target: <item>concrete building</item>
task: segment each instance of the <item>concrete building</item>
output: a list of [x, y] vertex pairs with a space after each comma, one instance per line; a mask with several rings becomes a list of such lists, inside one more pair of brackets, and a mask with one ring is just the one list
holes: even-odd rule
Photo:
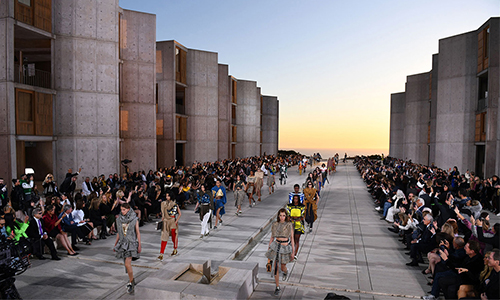
[[236, 157], [240, 157], [240, 158], [260, 155], [260, 140], [261, 142], [260, 134], [261, 128], [260, 130], [261, 101], [260, 88], [257, 88], [257, 83], [258, 82], [238, 79], [237, 82], [237, 98], [236, 115], [237, 141], [235, 149]]
[[[0, 89], [2, 105], [0, 131], [1, 149], [0, 176], [7, 178], [17, 178], [27, 166], [35, 169], [35, 180], [41, 181], [47, 173], [54, 173], [58, 182], [62, 181], [67, 169], [83, 167], [82, 176], [119, 171], [121, 157], [118, 152], [135, 162], [142, 168], [155, 167], [155, 161], [144, 155], [144, 148], [148, 149], [148, 143], [142, 143], [141, 155], [132, 141], [138, 138], [138, 133], [120, 129], [120, 120], [125, 125], [124, 112], [120, 113], [120, 104], [124, 107], [123, 111], [136, 112], [141, 110], [131, 106], [133, 102], [149, 103], [154, 100], [154, 85], [131, 94], [132, 88], [144, 86], [144, 80], [154, 83], [154, 73], [146, 69], [154, 66], [155, 16], [123, 10], [118, 5], [118, 0], [94, 0], [83, 2], [74, 0], [10, 0], [0, 2], [0, 22], [3, 35], [0, 46], [1, 64]], [[138, 116], [129, 113], [128, 118], [145, 119], [145, 115]], [[128, 77], [132, 72], [125, 68], [135, 68], [135, 78]], [[133, 123], [129, 121], [129, 130], [135, 129]], [[126, 89], [121, 88], [126, 80]], [[124, 133], [121, 141], [119, 133]]]
[[[500, 74], [499, 64], [500, 60], [500, 17], [491, 18], [476, 30], [439, 40], [439, 53], [432, 57], [433, 69], [428, 73], [409, 76], [405, 94], [406, 105], [404, 114], [406, 119], [404, 129], [403, 154], [398, 147], [401, 130], [396, 124], [396, 120], [402, 113], [399, 106], [395, 103], [395, 98], [391, 97], [391, 145], [390, 156], [411, 159], [416, 162], [427, 164], [434, 164], [442, 168], [447, 169], [457, 166], [461, 172], [472, 171], [481, 176], [491, 176], [500, 172], [500, 122], [498, 122]], [[428, 123], [427, 140], [422, 134], [425, 130], [425, 123]], [[431, 102], [426, 103], [425, 97]], [[425, 153], [427, 148], [427, 160]]]
[[398, 93], [391, 94], [391, 100], [390, 135], [390, 142], [389, 155], [393, 157], [401, 158], [405, 158], [404, 146], [405, 120], [405, 113], [406, 109], [405, 94], [404, 92]]
[[75, 170], [83, 166], [81, 177], [125, 171], [125, 167], [120, 164], [125, 158], [132, 161], [128, 166], [133, 170], [146, 170], [175, 165], [188, 165], [195, 161], [213, 161], [231, 158], [260, 155], [263, 146], [273, 150], [277, 144], [277, 125], [261, 131], [266, 125], [265, 118], [277, 120], [277, 108], [263, 114], [260, 92], [255, 81], [240, 81], [229, 75], [229, 65], [218, 64], [218, 53], [187, 48], [176, 41], [156, 42], [156, 15], [121, 9], [116, 0], [7, 0], [0, 3], [0, 176], [8, 182], [24, 173], [26, 167], [35, 169], [35, 181], [41, 182], [47, 173], [54, 173], [57, 182], [61, 183], [68, 168]]
[[262, 95], [262, 125], [261, 129], [262, 133], [262, 154], [271, 155], [278, 155], [278, 144], [279, 110], [279, 104], [278, 97], [274, 96], [268, 96]]

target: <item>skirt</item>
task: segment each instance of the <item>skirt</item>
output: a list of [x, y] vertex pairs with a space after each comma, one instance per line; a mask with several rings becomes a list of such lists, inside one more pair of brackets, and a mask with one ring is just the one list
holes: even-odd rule
[[267, 185], [270, 186], [274, 185], [275, 183], [274, 177], [270, 175], [268, 175], [267, 181]]
[[245, 192], [242, 190], [236, 190], [234, 193], [235, 201], [235, 205], [236, 207], [241, 206], [243, 199], [244, 201], [245, 196]]
[[210, 210], [210, 205], [208, 204], [201, 204], [199, 207], [199, 211], [200, 221], [203, 221], [203, 219], [206, 213], [208, 213]]
[[248, 194], [252, 194], [254, 191], [254, 185], [249, 185], [246, 192]]
[[139, 259], [140, 255], [137, 250], [138, 250], [138, 242], [121, 242], [119, 241], [117, 245], [114, 247], [115, 253], [116, 258], [122, 258], [124, 259], [131, 256], [133, 260]]
[[[266, 257], [274, 261], [277, 259], [277, 255], [278, 253], [278, 257], [279, 263], [284, 264], [291, 262], [292, 248], [291, 244], [289, 243], [286, 245], [278, 244], [275, 239], [271, 244], [268, 251], [266, 253]], [[279, 247], [279, 252], [278, 250]]]
[[178, 226], [175, 221], [175, 218], [168, 216], [167, 215], [163, 221], [163, 228], [161, 232], [161, 240], [164, 241], [168, 241], [169, 237], [171, 236], [171, 232], [173, 229], [177, 230], [178, 228]]
[[221, 208], [219, 215], [221, 216], [225, 214], [225, 209], [224, 204], [222, 199], [216, 199], [215, 202], [215, 209], [213, 214], [216, 215], [217, 210], [220, 208]]

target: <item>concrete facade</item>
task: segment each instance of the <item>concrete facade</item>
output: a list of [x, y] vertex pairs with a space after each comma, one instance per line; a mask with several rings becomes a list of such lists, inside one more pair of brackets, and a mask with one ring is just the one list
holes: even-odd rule
[[[436, 165], [446, 169], [456, 166], [462, 171], [474, 169], [474, 144], [475, 113], [476, 105], [475, 93], [476, 87], [477, 43], [477, 34], [471, 32], [439, 41], [439, 61], [436, 129]], [[466, 55], [472, 52], [476, 55]]]
[[278, 112], [279, 102], [277, 96], [267, 96], [263, 95], [262, 110], [262, 154], [271, 155], [278, 155], [278, 123], [279, 125], [278, 116]]
[[406, 108], [405, 106], [404, 139], [404, 154], [406, 159], [411, 160], [416, 163], [424, 164], [428, 164], [428, 132], [430, 108], [429, 98], [429, 87], [430, 73], [424, 73], [407, 77], [405, 100]]
[[258, 82], [238, 79], [237, 82], [237, 102], [236, 115], [237, 133], [236, 156], [241, 158], [255, 156], [260, 154], [260, 93], [257, 88], [257, 83]]
[[195, 161], [217, 161], [218, 157], [218, 137], [219, 117], [218, 78], [219, 74], [218, 57], [217, 53], [191, 49], [188, 49], [187, 56], [187, 84], [186, 97], [187, 135], [188, 143], [186, 146], [186, 166]]
[[157, 91], [157, 112], [156, 116], [157, 128], [157, 148], [158, 166], [163, 167], [175, 165], [175, 124], [176, 120], [175, 109], [176, 85], [182, 83], [176, 82], [175, 67], [175, 52], [177, 47], [185, 48], [174, 41], [156, 42], [156, 52], [157, 65], [156, 69]]
[[[404, 136], [404, 153], [397, 150], [401, 128], [397, 126], [396, 119], [400, 117], [400, 108], [391, 101], [391, 156], [410, 159], [418, 163], [431, 164], [447, 169], [457, 166], [461, 172], [472, 171], [479, 175], [488, 177], [500, 173], [500, 122], [498, 122], [500, 89], [500, 18], [496, 17], [488, 20], [476, 30], [439, 40], [439, 53], [432, 56], [432, 70], [428, 73], [409, 76], [406, 88], [406, 98]], [[427, 139], [421, 134], [427, 130]], [[427, 122], [428, 129], [424, 130]]]
[[394, 157], [402, 158], [406, 157], [404, 152], [404, 148], [405, 112], [406, 105], [405, 98], [405, 93], [404, 92], [398, 93], [391, 94], [391, 104], [390, 133], [390, 143], [389, 156]]
[[219, 64], [218, 67], [218, 138], [218, 160], [223, 160], [231, 157], [230, 150], [231, 136], [230, 138], [231, 130], [231, 110], [232, 106], [231, 97], [231, 80], [229, 76], [229, 65]]
[[120, 118], [121, 158], [132, 160], [128, 167], [135, 170], [143, 170], [156, 169], [157, 165], [156, 160], [156, 104], [155, 100], [156, 62], [156, 16], [149, 14], [127, 10], [122, 10], [120, 31], [121, 29], [120, 55], [122, 62], [120, 76]]
[[15, 135], [15, 118], [11, 118], [15, 115], [14, 74], [14, 60], [13, 56], [14, 52], [14, 8], [13, 1], [1, 1], [0, 4], [0, 177], [7, 179], [16, 177], [16, 153], [15, 148], [16, 144]]
[[119, 116], [119, 52], [118, 45], [119, 33], [118, 29], [119, 9], [117, 0], [83, 2], [72, 0], [54, 0], [54, 33], [57, 37], [54, 41], [54, 80], [57, 93], [55, 101], [55, 121], [54, 134], [57, 138], [56, 147], [56, 170], [58, 181], [61, 182], [68, 167], [84, 167], [82, 175], [93, 176], [97, 174], [112, 172], [118, 169], [120, 158], [118, 154], [120, 149], [118, 132]]
[[[80, 178], [124, 171], [119, 162], [125, 159], [133, 160], [129, 165], [131, 170], [146, 170], [175, 165], [188, 165], [195, 161], [213, 161], [236, 157], [236, 143], [241, 139], [239, 157], [259, 155], [263, 144], [277, 145], [277, 133], [268, 135], [273, 141], [261, 140], [261, 116], [260, 93], [255, 81], [241, 84], [241, 105], [237, 104], [235, 77], [229, 76], [229, 66], [218, 63], [218, 53], [185, 48], [175, 41], [156, 42], [156, 15], [121, 9], [118, 0], [32, 0], [30, 6], [16, 0], [0, 1], [0, 167], [0, 174], [7, 182], [23, 173], [25, 167], [35, 167], [35, 181], [41, 182], [47, 173], [54, 173], [57, 182], [61, 183], [68, 168], [83, 168]], [[242, 125], [236, 136], [237, 119]]]

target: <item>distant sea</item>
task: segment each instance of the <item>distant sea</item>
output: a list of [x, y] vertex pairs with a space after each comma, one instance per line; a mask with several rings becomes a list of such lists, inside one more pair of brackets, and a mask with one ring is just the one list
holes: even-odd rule
[[368, 148], [364, 149], [360, 149], [350, 148], [352, 149], [344, 148], [345, 149], [339, 148], [338, 149], [332, 148], [316, 149], [308, 148], [295, 148], [291, 149], [287, 148], [280, 148], [280, 150], [294, 150], [302, 154], [307, 155], [311, 155], [314, 153], [320, 153], [323, 158], [333, 157], [337, 152], [341, 158], [346, 152], [349, 157], [353, 157], [357, 155], [373, 155], [377, 154], [379, 155], [384, 154], [384, 156], [387, 156], [389, 152], [387, 148], [383, 149], [370, 149]]

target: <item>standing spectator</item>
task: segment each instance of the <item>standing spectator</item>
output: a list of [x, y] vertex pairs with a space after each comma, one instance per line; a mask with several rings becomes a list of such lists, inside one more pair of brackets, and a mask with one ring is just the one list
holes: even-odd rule
[[90, 178], [88, 177], [87, 176], [82, 184], [82, 194], [84, 197], [88, 197], [94, 190], [91, 183], [90, 182]]
[[49, 173], [50, 174], [47, 174], [42, 184], [43, 190], [43, 195], [47, 198], [57, 194], [57, 186], [56, 184], [53, 180], [53, 175]]

